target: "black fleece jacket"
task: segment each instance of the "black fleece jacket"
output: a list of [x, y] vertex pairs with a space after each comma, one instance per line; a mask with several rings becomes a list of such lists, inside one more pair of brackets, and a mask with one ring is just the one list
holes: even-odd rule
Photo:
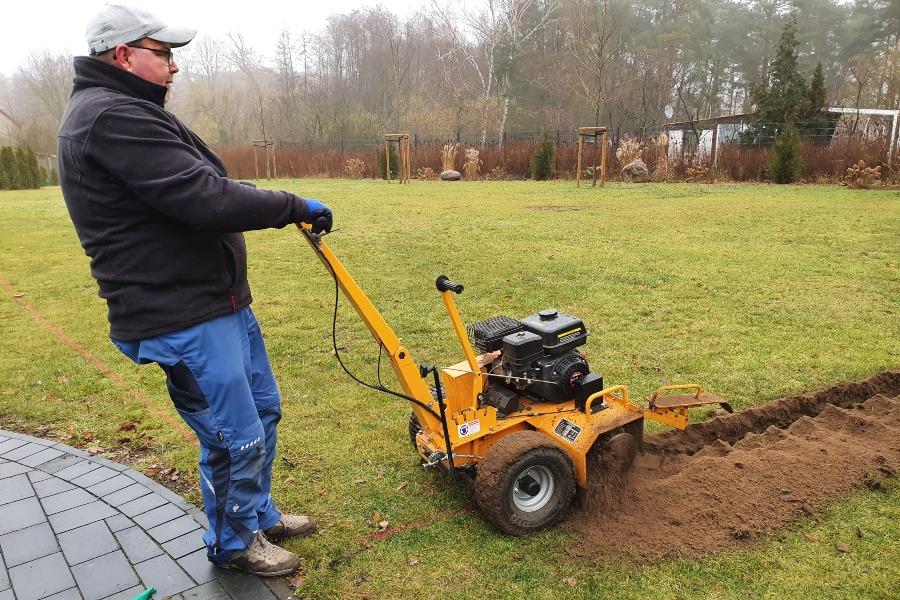
[[75, 60], [74, 88], [59, 133], [59, 168], [63, 196], [85, 252], [91, 259], [91, 271], [99, 286], [99, 293], [107, 302], [111, 337], [123, 340], [140, 340], [179, 330], [246, 307], [251, 303], [243, 231], [279, 227], [308, 219], [304, 200], [288, 192], [256, 189], [229, 179], [222, 161], [192, 132], [163, 107], [166, 89], [94, 58], [78, 56]]

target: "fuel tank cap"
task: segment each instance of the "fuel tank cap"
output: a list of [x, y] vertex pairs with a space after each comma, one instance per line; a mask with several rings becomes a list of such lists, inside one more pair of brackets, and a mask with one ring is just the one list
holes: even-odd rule
[[538, 313], [541, 320], [552, 320], [558, 317], [558, 310], [551, 308], [542, 310]]

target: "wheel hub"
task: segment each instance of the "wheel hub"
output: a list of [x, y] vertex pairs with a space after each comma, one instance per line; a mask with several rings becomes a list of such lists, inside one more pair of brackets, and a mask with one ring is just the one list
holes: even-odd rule
[[518, 475], [512, 490], [512, 500], [515, 507], [524, 512], [533, 512], [541, 509], [549, 502], [553, 495], [555, 486], [554, 477], [551, 470], [544, 466], [538, 465], [527, 468]]

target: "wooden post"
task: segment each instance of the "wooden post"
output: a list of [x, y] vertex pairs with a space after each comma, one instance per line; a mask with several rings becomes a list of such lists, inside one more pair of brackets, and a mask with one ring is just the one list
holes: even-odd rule
[[[591, 153], [592, 173], [592, 186], [596, 186], [598, 167], [600, 171], [601, 188], [605, 182], [607, 151], [607, 127], [579, 127], [577, 132], [578, 138], [577, 156], [576, 177], [576, 186], [580, 186], [581, 174], [583, 166], [584, 147], [585, 139], [590, 136], [594, 142], [594, 146]], [[599, 154], [599, 164], [597, 164], [598, 159]], [[601, 144], [600, 148], [596, 147]]]
[[390, 147], [386, 136], [385, 139], [385, 155], [386, 175], [387, 181], [389, 184], [391, 180], [390, 167], [389, 151]]
[[607, 161], [608, 135], [605, 129], [602, 133], [601, 162], [601, 168], [600, 166], [601, 176], [601, 187], [605, 187], [605, 180]]
[[583, 141], [583, 136], [579, 133], [578, 135], [577, 152], [576, 183], [576, 187], [580, 186], [582, 163]]

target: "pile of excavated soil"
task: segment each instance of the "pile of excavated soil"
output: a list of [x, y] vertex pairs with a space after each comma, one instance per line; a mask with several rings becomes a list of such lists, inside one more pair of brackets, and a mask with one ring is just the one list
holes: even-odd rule
[[851, 493], [853, 489], [865, 485], [877, 489], [880, 479], [900, 471], [900, 370], [881, 373], [863, 382], [849, 383], [802, 396], [779, 399], [768, 404], [689, 426], [685, 431], [668, 432], [648, 437], [631, 473], [617, 481], [596, 481], [567, 523], [582, 534], [567, 552], [602, 562], [624, 556], [639, 561], [665, 557], [694, 556], [739, 549], [759, 535], [790, 522]]

